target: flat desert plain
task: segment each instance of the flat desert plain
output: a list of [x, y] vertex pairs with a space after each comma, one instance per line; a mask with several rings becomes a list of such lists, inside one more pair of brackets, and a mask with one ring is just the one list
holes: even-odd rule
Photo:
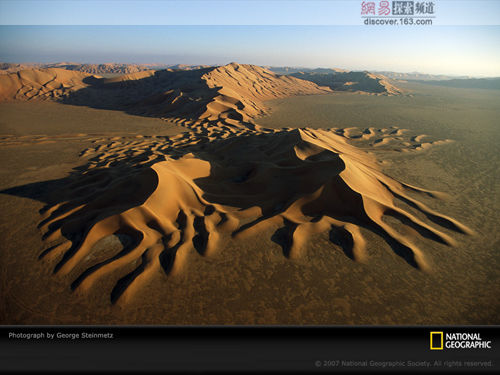
[[[252, 66], [232, 64], [222, 68], [194, 73], [140, 73], [144, 84], [113, 78], [106, 82], [106, 98], [83, 79], [72, 101], [15, 101], [0, 103], [0, 252], [0, 321], [4, 324], [171, 324], [175, 325], [274, 324], [295, 325], [498, 324], [500, 314], [499, 233], [499, 187], [500, 91], [472, 90], [406, 83], [404, 95], [382, 96], [345, 92], [337, 93], [294, 78], [280, 78]], [[118, 104], [126, 87], [145, 94], [157, 79], [168, 85], [183, 81], [182, 86], [140, 102], [140, 111]], [[163, 103], [168, 103], [168, 112], [157, 114]]]

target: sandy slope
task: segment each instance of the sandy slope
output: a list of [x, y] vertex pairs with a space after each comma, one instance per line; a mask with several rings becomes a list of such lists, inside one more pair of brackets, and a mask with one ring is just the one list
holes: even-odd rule
[[[82, 156], [89, 158], [87, 165], [73, 172], [70, 183], [56, 194], [57, 200], [46, 206], [40, 226], [48, 246], [39, 256], [52, 264], [56, 273], [73, 276], [71, 288], [85, 294], [100, 279], [112, 273], [122, 275], [110, 292], [112, 302], [127, 303], [156, 272], [175, 273], [182, 272], [185, 258], [193, 247], [200, 255], [208, 257], [219, 248], [218, 244], [226, 236], [243, 239], [277, 226], [274, 238], [281, 244], [285, 257], [300, 257], [302, 246], [313, 234], [328, 231], [332, 242], [340, 246], [348, 257], [361, 262], [367, 261], [366, 242], [361, 232], [362, 227], [380, 236], [411, 266], [425, 271], [429, 268], [424, 255], [414, 240], [386, 222], [388, 217], [394, 218], [423, 237], [451, 246], [455, 241], [441, 230], [440, 226], [464, 234], [472, 234], [468, 228], [451, 218], [441, 215], [410, 196], [408, 192], [439, 198], [441, 194], [401, 183], [383, 174], [373, 156], [348, 142], [371, 141], [367, 147], [385, 147], [390, 142], [395, 143], [399, 150], [422, 150], [422, 136], [406, 137], [403, 129], [346, 129], [314, 130], [309, 128], [274, 130], [262, 128], [255, 123], [255, 118], [266, 111], [264, 100], [295, 95], [326, 93], [330, 90], [293, 77], [280, 76], [258, 67], [233, 63], [222, 67], [180, 72], [142, 72], [100, 81], [87, 93], [82, 85], [87, 74], [46, 70], [1, 77], [13, 81], [10, 86], [2, 85], [4, 97], [43, 97], [69, 86], [67, 98], [98, 100], [104, 91], [112, 104], [123, 104], [168, 117], [190, 127], [191, 131], [172, 137], [106, 138], [96, 142], [96, 147], [83, 151]], [[413, 207], [426, 218], [421, 219], [395, 205], [397, 199]], [[103, 247], [101, 243], [118, 237], [121, 247]], [[18, 94], [31, 86], [32, 95]]]
[[56, 100], [70, 93], [88, 86], [83, 80], [92, 78], [92, 76], [85, 73], [74, 72], [63, 69], [52, 68], [46, 69], [35, 69], [21, 70], [17, 72], [3, 75], [0, 76], [0, 101], [17, 100], [30, 100], [34, 99], [39, 100]]
[[316, 84], [287, 76], [279, 76], [265, 69], [256, 66], [231, 63], [231, 64], [214, 69], [205, 74], [202, 79], [206, 81], [209, 88], [217, 90], [218, 95], [214, 96], [212, 102], [207, 105], [207, 111], [200, 116], [201, 119], [207, 118], [210, 120], [221, 117], [226, 117], [225, 113], [237, 114], [236, 119], [246, 121], [266, 112], [262, 101], [296, 95], [319, 94], [329, 92], [329, 88], [320, 88]]

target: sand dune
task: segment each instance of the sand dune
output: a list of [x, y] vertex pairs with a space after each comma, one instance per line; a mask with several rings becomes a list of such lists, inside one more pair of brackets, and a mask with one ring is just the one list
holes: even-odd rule
[[441, 80], [424, 80], [419, 83], [439, 86], [460, 88], [467, 89], [481, 89], [496, 90], [500, 90], [500, 78], [496, 77], [489, 78], [469, 78]]
[[403, 93], [403, 90], [391, 83], [388, 78], [380, 74], [375, 74], [368, 72], [354, 72], [338, 71], [324, 72], [320, 70], [316, 71], [297, 72], [290, 75], [298, 78], [310, 81], [322, 86], [326, 86], [336, 91], [346, 91], [367, 93], [381, 95], [398, 95]]
[[146, 66], [135, 64], [121, 64], [115, 63], [93, 64], [62, 63], [54, 64], [48, 67], [60, 68], [68, 70], [77, 71], [95, 75], [108, 74], [112, 73], [115, 74], [128, 74], [152, 69]]
[[263, 67], [275, 73], [280, 74], [291, 74], [300, 72], [313, 73], [330, 73], [347, 72], [349, 71], [344, 69], [338, 68], [317, 68], [311, 69], [313, 68], [293, 67], [289, 67], [285, 66], [281, 67], [267, 66]]
[[67, 71], [68, 70], [53, 68], [46, 69], [35, 69], [21, 70], [17, 72], [3, 75], [0, 75], [0, 101], [17, 100], [57, 100], [73, 92], [88, 86], [83, 80], [93, 78], [93, 76], [84, 73]]
[[[172, 137], [119, 137], [96, 140], [95, 147], [81, 152], [89, 163], [73, 172], [70, 184], [56, 194], [56, 201], [46, 207], [40, 225], [48, 246], [39, 256], [54, 266], [54, 273], [72, 276], [74, 290], [83, 293], [95, 286], [98, 280], [111, 274], [120, 276], [110, 296], [113, 303], [128, 303], [156, 272], [175, 273], [183, 271], [183, 261], [195, 251], [202, 256], [212, 256], [227, 235], [239, 240], [273, 231], [272, 239], [282, 245], [284, 257], [292, 258], [301, 257], [307, 241], [316, 233], [329, 232], [331, 241], [354, 261], [368, 262], [364, 231], [371, 231], [384, 239], [396, 254], [411, 266], [425, 271], [430, 269], [424, 253], [413, 238], [402, 234], [401, 227], [409, 227], [423, 238], [451, 246], [456, 243], [442, 228], [465, 234], [472, 234], [469, 229], [455, 220], [440, 214], [413, 197], [421, 194], [439, 199], [441, 194], [399, 182], [382, 173], [377, 160], [363, 149], [404, 151], [423, 149], [422, 136], [411, 136], [398, 127], [384, 128], [314, 130], [309, 128], [273, 130], [260, 127], [256, 122], [257, 116], [266, 113], [265, 100], [290, 96], [325, 93], [331, 90], [294, 77], [277, 75], [260, 67], [233, 63], [222, 67], [183, 71], [144, 71], [107, 79], [100, 79], [81, 73], [52, 69], [25, 71], [1, 77], [2, 98], [63, 100], [68, 103], [103, 103], [172, 119], [190, 128], [188, 132]], [[388, 224], [387, 217], [401, 222], [398, 226]]]
[[21, 70], [32, 69], [38, 66], [31, 64], [27, 64], [7, 63], [0, 63], [0, 75], [14, 73]]
[[214, 97], [212, 102], [207, 105], [207, 111], [200, 118], [214, 119], [221, 117], [221, 112], [237, 113], [236, 120], [245, 121], [265, 113], [265, 108], [262, 101], [296, 95], [304, 95], [325, 93], [331, 91], [326, 88], [321, 88], [313, 83], [286, 76], [280, 76], [257, 66], [232, 63], [212, 70], [202, 77], [206, 81], [209, 88], [218, 90], [218, 95]]
[[172, 65], [168, 65], [167, 67], [168, 69], [181, 70], [195, 70], [213, 67], [213, 65], [195, 65], [179, 64], [176, 64]]
[[405, 152], [415, 151], [419, 151], [430, 148], [432, 146], [454, 142], [450, 139], [440, 140], [430, 140], [427, 142], [422, 142], [423, 138], [429, 137], [425, 134], [413, 136], [409, 134], [407, 129], [402, 129], [396, 126], [386, 128], [375, 128], [371, 127], [367, 128], [349, 127], [350, 128], [331, 129], [335, 134], [340, 135], [351, 141], [359, 148], [364, 149]]
[[0, 75], [5, 74], [14, 73], [21, 70], [55, 68], [57, 68], [97, 75], [112, 74], [129, 74], [147, 70], [160, 70], [164, 69], [185, 70], [193, 70], [211, 67], [211, 65], [196, 65], [176, 64], [172, 65], [160, 64], [141, 64], [119, 63], [104, 63], [96, 64], [69, 62], [47, 63], [4, 63], [0, 62]]
[[391, 79], [403, 81], [412, 80], [426, 81], [431, 80], [444, 80], [459, 79], [457, 78], [463, 79], [472, 78], [468, 76], [459, 76], [437, 75], [429, 74], [414, 72], [406, 73], [387, 71], [377, 71], [373, 73], [382, 75]]
[[286, 76], [279, 76], [262, 68], [256, 66], [232, 63], [218, 68], [207, 68], [191, 71], [175, 71], [167, 70], [159, 72], [144, 72], [103, 80], [104, 85], [121, 82], [124, 88], [131, 82], [137, 81], [138, 85], [146, 84], [143, 80], [147, 77], [151, 79], [151, 83], [147, 82], [148, 86], [161, 87], [161, 91], [156, 94], [151, 95], [147, 92], [142, 93], [143, 98], [134, 105], [150, 114], [159, 114], [165, 117], [183, 120], [189, 119], [197, 125], [202, 121], [212, 121], [228, 119], [237, 121], [241, 123], [248, 122], [258, 116], [266, 113], [266, 107], [262, 101], [296, 95], [305, 95], [318, 94], [330, 92], [329, 88], [322, 88], [313, 83]]
[[[55, 263], [55, 273], [70, 274], [75, 278], [72, 287], [83, 294], [101, 278], [116, 272], [122, 275], [111, 294], [112, 302], [127, 303], [155, 272], [182, 273], [184, 260], [194, 248], [201, 256], [211, 256], [225, 236], [243, 239], [271, 230], [275, 230], [274, 241], [281, 243], [285, 257], [293, 258], [302, 256], [304, 243], [315, 233], [328, 232], [333, 243], [341, 247], [345, 255], [356, 261], [368, 262], [363, 229], [379, 234], [410, 266], [425, 270], [429, 268], [424, 254], [414, 242], [384, 220], [387, 216], [398, 219], [402, 226], [409, 226], [426, 238], [451, 246], [455, 241], [437, 227], [442, 226], [460, 233], [472, 233], [468, 228], [456, 221], [438, 213], [411, 197], [408, 192], [439, 197], [439, 194], [401, 183], [383, 174], [373, 156], [349, 144], [348, 139], [333, 131], [304, 129], [278, 131], [242, 129], [233, 135], [212, 128], [210, 134], [188, 132], [171, 138], [155, 137], [104, 140], [94, 149], [85, 150], [84, 156], [91, 158], [86, 173], [75, 175], [74, 184], [59, 194], [63, 201], [47, 208], [41, 227], [50, 246], [41, 257]], [[113, 238], [120, 238], [123, 246], [114, 253], [99, 251], [99, 243]], [[396, 200], [410, 205], [436, 225], [432, 226], [395, 204]]]

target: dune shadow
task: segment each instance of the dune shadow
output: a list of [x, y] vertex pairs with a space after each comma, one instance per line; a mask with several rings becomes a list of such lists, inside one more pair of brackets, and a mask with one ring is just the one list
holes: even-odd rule
[[[147, 164], [138, 168], [124, 161], [109, 168], [88, 169], [89, 164], [75, 168], [65, 178], [27, 184], [2, 190], [0, 194], [4, 194], [32, 199], [46, 204], [38, 212], [45, 217], [40, 222], [38, 226], [44, 232], [42, 238], [52, 243], [51, 237], [56, 233], [60, 233], [64, 241], [71, 241], [71, 247], [65, 251], [61, 258], [54, 268], [54, 274], [79, 250], [89, 232], [95, 224], [104, 220], [109, 217], [128, 210], [141, 204], [152, 194], [157, 185], [157, 177]], [[60, 243], [47, 247], [37, 257], [41, 260], [60, 247]], [[123, 227], [115, 233], [137, 238], [141, 234]], [[132, 245], [128, 244], [120, 255], [125, 255]], [[129, 178], [140, 183], [131, 184]]]
[[352, 260], [355, 260], [355, 258], [353, 250], [354, 246], [354, 240], [352, 234], [342, 228], [332, 227], [329, 233], [329, 238], [331, 242], [340, 247], [346, 256]]
[[101, 109], [121, 111], [133, 115], [149, 117], [181, 117], [185, 119], [197, 119], [203, 110], [203, 105], [209, 102], [217, 93], [217, 88], [209, 88], [201, 77], [212, 69], [209, 68], [191, 70], [160, 70], [152, 72], [142, 72], [135, 74], [127, 74], [112, 78], [98, 78], [94, 76], [84, 78], [83, 81], [87, 86], [75, 91], [70, 92], [58, 99], [58, 103]]
[[296, 229], [297, 225], [287, 220], [284, 220], [284, 226], [280, 228], [271, 236], [271, 240], [280, 246], [281, 246], [283, 254], [286, 258], [290, 258], [290, 254], [293, 244], [293, 233]]
[[32, 183], [9, 188], [0, 191], [0, 194], [4, 194], [36, 200], [46, 204], [41, 211], [42, 212], [49, 206], [62, 198], [55, 192], [60, 191], [72, 181], [74, 181], [69, 177], [64, 178], [51, 180]]

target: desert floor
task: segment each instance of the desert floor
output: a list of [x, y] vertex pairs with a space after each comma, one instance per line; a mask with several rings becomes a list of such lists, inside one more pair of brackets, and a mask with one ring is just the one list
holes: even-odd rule
[[53, 274], [53, 266], [39, 256], [46, 246], [37, 227], [47, 191], [57, 192], [69, 172], [83, 163], [80, 153], [101, 136], [171, 135], [187, 130], [159, 119], [129, 115], [121, 112], [51, 103], [0, 103], [0, 321], [4, 324], [270, 324], [310, 325], [325, 324], [369, 325], [378, 324], [500, 324], [500, 231], [499, 173], [500, 167], [500, 92], [495, 90], [469, 90], [408, 83], [402, 86], [412, 91], [412, 96], [378, 96], [343, 93], [286, 98], [270, 101], [271, 115], [257, 120], [260, 125], [273, 128], [292, 127], [332, 128], [359, 127], [386, 128], [392, 126], [408, 129], [411, 135], [427, 134], [430, 139], [450, 139], [455, 141], [417, 152], [402, 153], [383, 149], [373, 149], [379, 159], [387, 161], [383, 170], [391, 177], [426, 189], [441, 191], [451, 195], [448, 200], [422, 199], [428, 206], [463, 223], [476, 232], [473, 237], [446, 231], [459, 245], [452, 248], [423, 238], [417, 242], [431, 265], [429, 272], [423, 272], [410, 266], [373, 232], [362, 232], [368, 243], [368, 262], [354, 262], [329, 240], [328, 233], [318, 234], [308, 243], [304, 255], [297, 259], [286, 259], [280, 246], [271, 239], [275, 228], [244, 241], [227, 237], [214, 255], [190, 257], [182, 273], [173, 275], [158, 274], [127, 304], [112, 304], [108, 295], [114, 280], [105, 281], [84, 294], [72, 292], [67, 277]]

